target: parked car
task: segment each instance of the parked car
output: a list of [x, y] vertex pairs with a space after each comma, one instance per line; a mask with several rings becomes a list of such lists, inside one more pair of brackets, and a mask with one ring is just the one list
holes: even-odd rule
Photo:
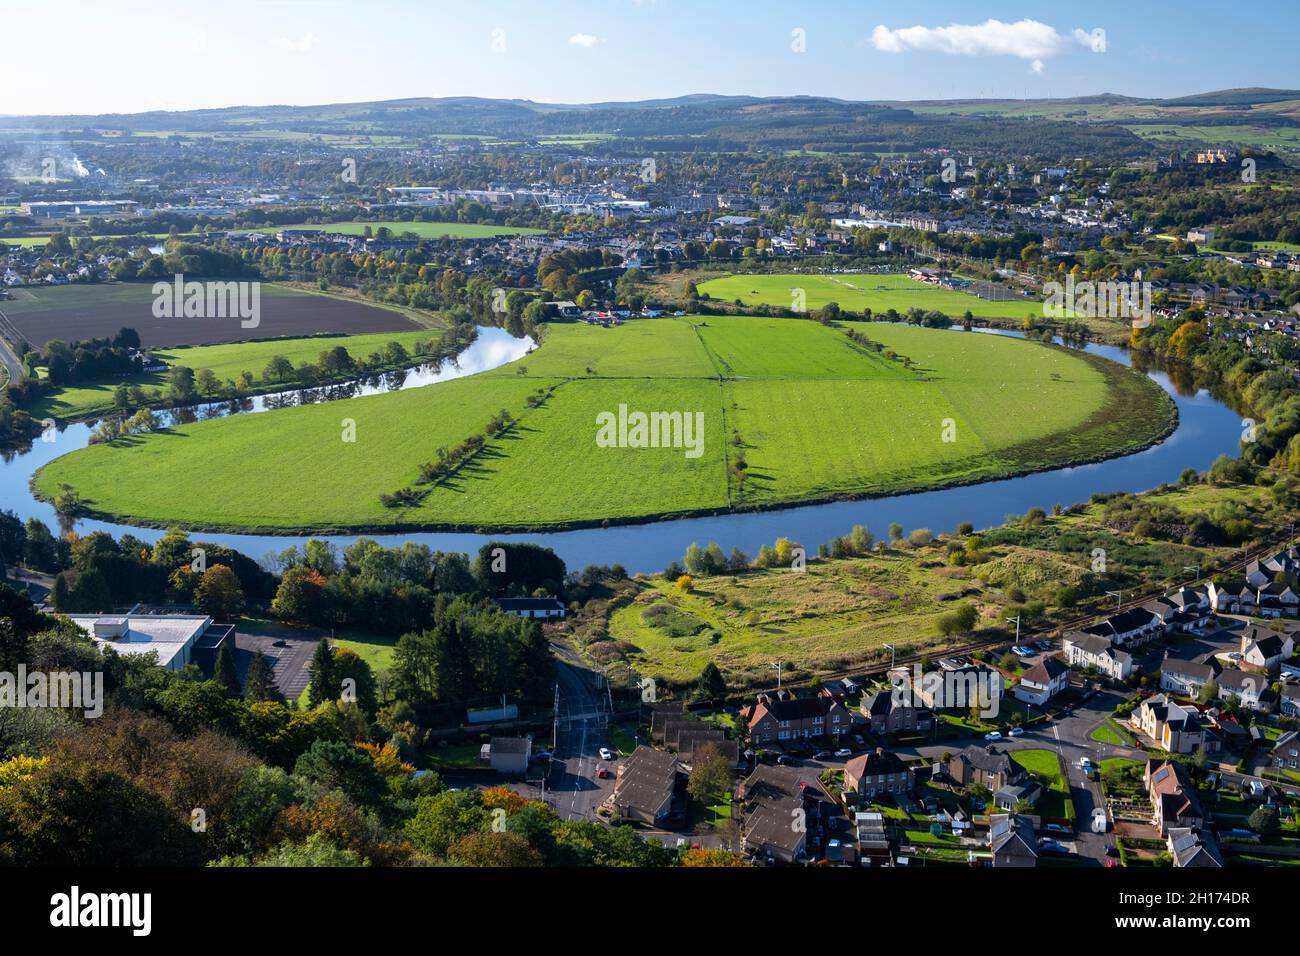
[[795, 758], [786, 754], [781, 754], [776, 758], [776, 762], [780, 765], [791, 765], [796, 762]]
[[603, 765], [602, 765], [597, 768], [596, 775], [598, 779], [607, 779], [611, 776], [609, 769]]
[[852, 756], [852, 750], [849, 748], [840, 748], [834, 752], [834, 757], [839, 758], [847, 758]]
[[533, 760], [553, 759], [554, 756], [552, 751], [543, 750], [535, 753], [531, 756]]
[[821, 750], [814, 755], [814, 759], [819, 760], [825, 760], [832, 757], [832, 752], [828, 750]]
[[1022, 727], [1014, 727], [1009, 730], [1008, 735], [1009, 737], [1013, 738], [1022, 736], [1025, 732]]
[[1045, 831], [1066, 835], [1071, 835], [1072, 831], [1064, 825], [1056, 823], [1049, 823], [1044, 826]]
[[599, 750], [600, 758], [604, 760], [614, 760], [615, 756], [609, 748], [603, 747]]
[[1092, 818], [1092, 831], [1096, 833], [1106, 833], [1109, 827], [1109, 823], [1105, 809], [1101, 807], [1097, 807], [1093, 809]]
[[1056, 854], [1066, 854], [1070, 851], [1061, 844], [1054, 840], [1049, 838], [1045, 838], [1039, 841], [1039, 848], [1041, 852]]
[[1105, 847], [1105, 855], [1108, 857], [1118, 858], [1119, 854], [1118, 847], [1114, 844], [1107, 844]]
[[984, 735], [984, 739], [987, 741], [997, 741], [1003, 739], [1002, 733], [998, 731], [992, 731]]

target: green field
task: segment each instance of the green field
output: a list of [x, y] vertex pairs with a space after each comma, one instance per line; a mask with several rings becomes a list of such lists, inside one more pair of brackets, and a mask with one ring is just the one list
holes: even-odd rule
[[[1254, 252], [1269, 251], [1295, 253], [1300, 253], [1300, 244], [1275, 241], [1256, 241], [1251, 244]], [[1201, 251], [1223, 253], [1228, 251], [1218, 248], [1215, 244], [1211, 244], [1201, 247]]]
[[804, 274], [751, 274], [727, 276], [700, 283], [697, 290], [713, 299], [726, 302], [739, 301], [748, 307], [761, 304], [792, 309], [796, 290], [803, 290], [805, 307], [811, 313], [833, 301], [846, 311], [860, 312], [869, 307], [875, 314], [892, 309], [904, 314], [910, 308], [938, 311], [958, 319], [967, 311], [980, 318], [1023, 318], [1028, 313], [1041, 314], [1041, 305], [1033, 299], [1019, 298], [1004, 302], [987, 300], [968, 293], [939, 288], [899, 274], [876, 275], [871, 274], [820, 275]]
[[[188, 367], [194, 370], [211, 369], [221, 382], [237, 381], [245, 369], [252, 374], [259, 389], [263, 388], [263, 371], [272, 356], [284, 356], [295, 366], [316, 363], [321, 352], [342, 345], [353, 358], [364, 359], [395, 340], [412, 353], [417, 344], [438, 338], [439, 333], [431, 330], [408, 332], [321, 336], [152, 350], [151, 354], [173, 367]], [[108, 381], [65, 387], [31, 404], [27, 410], [39, 419], [49, 416], [65, 420], [103, 415], [114, 410], [114, 391], [119, 384], [166, 391], [168, 373], [164, 371], [122, 377]], [[294, 387], [289, 383], [265, 385], [272, 390]]]
[[[886, 494], [987, 479], [1137, 450], [1162, 436], [1173, 425], [1173, 404], [1163, 390], [1144, 377], [1106, 361], [1025, 340], [878, 323], [860, 326], [874, 340], [914, 362], [911, 368], [852, 342], [844, 332], [805, 320], [734, 317], [641, 320], [613, 329], [574, 325], [550, 326], [538, 351], [511, 366], [433, 387], [195, 424], [83, 450], [53, 461], [38, 474], [37, 487], [48, 496], [66, 482], [79, 490], [89, 511], [147, 524], [215, 529], [327, 530], [405, 528], [547, 528], [771, 506], [865, 494]], [[519, 423], [414, 507], [384, 508], [378, 496], [412, 484], [436, 450], [475, 434], [503, 407], [519, 417]], [[622, 407], [635, 412], [679, 412], [704, 424], [698, 447], [599, 447], [596, 418]], [[340, 441], [342, 419], [356, 421], [356, 443]], [[541, 407], [526, 407], [528, 394], [554, 387]]]
[[1072, 820], [1075, 816], [1068, 782], [1062, 769], [1060, 759], [1054, 751], [1042, 749], [1027, 749], [1011, 752], [1012, 759], [1037, 779], [1044, 788], [1044, 792], [1036, 810], [1043, 815], [1051, 818]]
[[489, 238], [497, 236], [540, 234], [543, 230], [533, 228], [449, 222], [424, 222], [378, 221], [374, 222], [339, 222], [324, 224], [303, 223], [260, 228], [256, 231], [273, 235], [279, 231], [296, 229], [319, 230], [344, 235], [364, 235], [367, 226], [376, 232], [383, 227], [390, 229], [396, 238], [406, 233], [414, 233], [422, 239], [470, 239]]
[[[94, 240], [116, 239], [132, 245], [152, 245], [169, 237], [168, 233], [138, 233], [134, 234], [120, 235], [69, 236], [74, 248], [82, 238], [90, 238]], [[47, 235], [20, 237], [7, 237], [0, 233], [0, 245], [6, 244], [23, 248], [42, 247], [48, 244], [51, 236]]]

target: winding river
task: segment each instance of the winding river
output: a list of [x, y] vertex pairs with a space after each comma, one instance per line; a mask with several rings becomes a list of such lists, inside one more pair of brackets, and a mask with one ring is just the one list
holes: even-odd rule
[[[978, 529], [1000, 524], [1008, 514], [1084, 501], [1094, 493], [1145, 490], [1176, 479], [1185, 468], [1207, 469], [1219, 454], [1236, 455], [1242, 430], [1241, 417], [1205, 391], [1182, 395], [1164, 372], [1149, 373], [1173, 397], [1179, 412], [1179, 426], [1166, 440], [1141, 452], [1112, 460], [968, 486], [882, 498], [811, 505], [777, 511], [680, 519], [656, 523], [549, 533], [486, 535], [463, 533], [414, 533], [369, 536], [388, 546], [414, 540], [436, 550], [474, 552], [487, 540], [529, 540], [554, 549], [572, 570], [590, 564], [622, 564], [632, 573], [657, 571], [681, 557], [690, 543], [716, 541], [727, 551], [736, 546], [753, 556], [760, 545], [785, 535], [811, 549], [861, 523], [881, 536], [890, 523], [944, 533], [969, 520]], [[398, 373], [342, 387], [261, 396], [236, 403], [215, 403], [172, 413], [177, 421], [256, 413], [304, 401], [318, 401], [425, 386], [502, 366], [525, 355], [534, 345], [531, 339], [515, 339], [502, 329], [482, 327], [475, 342], [452, 363]], [[48, 440], [37, 439], [29, 450], [6, 454], [0, 466], [0, 508], [13, 510], [22, 518], [36, 517], [56, 529], [60, 524], [53, 507], [34, 498], [28, 489], [31, 476], [48, 461], [88, 445], [92, 427], [73, 423]], [[195, 533], [194, 538], [227, 545], [255, 558], [305, 541], [306, 537]], [[102, 530], [117, 536], [128, 532], [146, 541], [158, 540], [164, 531], [81, 518], [74, 525], [81, 534]], [[1086, 351], [1128, 365], [1128, 355], [1122, 348], [1089, 344]], [[355, 535], [326, 536], [341, 547], [357, 539]], [[1018, 334], [983, 329], [990, 334]]]

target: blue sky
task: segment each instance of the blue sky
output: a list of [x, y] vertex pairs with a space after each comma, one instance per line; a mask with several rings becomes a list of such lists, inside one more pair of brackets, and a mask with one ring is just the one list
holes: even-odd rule
[[1087, 3], [1019, 2], [776, 2], [772, 0], [390, 0], [221, 0], [156, 2], [65, 0], [55, 7], [23, 0], [0, 0], [0, 33], [5, 34], [6, 85], [0, 93], [0, 113], [90, 113], [277, 103], [308, 104], [424, 96], [472, 95], [563, 102], [646, 99], [698, 92], [763, 95], [810, 94], [855, 99], [1070, 96], [1104, 92], [1151, 96], [1174, 96], [1236, 86], [1300, 87], [1294, 44], [1300, 29], [1300, 5], [1291, 0], [1156, 2], [1096, 0]]

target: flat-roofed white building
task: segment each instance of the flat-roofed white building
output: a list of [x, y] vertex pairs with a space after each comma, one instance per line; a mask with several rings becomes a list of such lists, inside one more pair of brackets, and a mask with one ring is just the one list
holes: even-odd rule
[[119, 654], [141, 655], [156, 652], [159, 665], [169, 670], [180, 670], [191, 662], [195, 645], [213, 623], [212, 618], [200, 615], [143, 615], [68, 615], [69, 619], [100, 644], [113, 647]]

